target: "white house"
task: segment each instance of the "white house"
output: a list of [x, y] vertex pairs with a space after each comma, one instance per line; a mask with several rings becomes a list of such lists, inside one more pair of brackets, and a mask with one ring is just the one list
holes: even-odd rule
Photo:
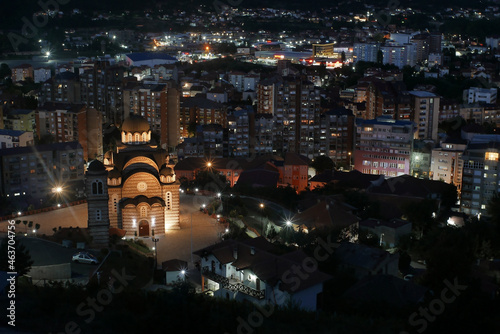
[[263, 238], [260, 237], [243, 241], [227, 240], [200, 250], [193, 253], [201, 257], [202, 291], [206, 291], [216, 297], [244, 301], [250, 301], [258, 305], [272, 304], [278, 306], [286, 304], [290, 301], [305, 310], [315, 311], [318, 306], [318, 295], [323, 292], [323, 283], [332, 277], [316, 269], [318, 262], [301, 251], [296, 251], [281, 255], [277, 255], [271, 251], [276, 247]]
[[471, 88], [464, 90], [463, 95], [463, 99], [469, 104], [478, 103], [495, 104], [497, 100], [497, 88], [486, 89], [486, 88], [471, 87]]
[[165, 273], [166, 284], [168, 285], [175, 282], [184, 281], [186, 278], [186, 274], [188, 267], [188, 265], [186, 261], [176, 259], [172, 259], [164, 262], [162, 262], [162, 268]]
[[0, 148], [4, 148], [23, 147], [35, 144], [34, 143], [33, 132], [17, 131], [16, 130], [0, 129]]

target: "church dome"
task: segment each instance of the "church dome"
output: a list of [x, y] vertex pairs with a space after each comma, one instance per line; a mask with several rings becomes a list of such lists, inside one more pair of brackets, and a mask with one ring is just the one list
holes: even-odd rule
[[140, 116], [136, 115], [132, 115], [124, 121], [122, 125], [122, 131], [129, 133], [134, 133], [138, 132], [140, 133], [147, 132], [150, 130], [150, 126], [147, 120]]
[[88, 169], [88, 171], [91, 172], [102, 172], [106, 171], [106, 169], [102, 162], [101, 162], [98, 160], [94, 160], [89, 164]]
[[108, 178], [119, 178], [121, 177], [121, 173], [115, 168], [112, 169], [112, 170], [108, 172]]

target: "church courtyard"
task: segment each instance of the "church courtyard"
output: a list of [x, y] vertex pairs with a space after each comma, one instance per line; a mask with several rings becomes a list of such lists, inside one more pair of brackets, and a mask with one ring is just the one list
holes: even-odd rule
[[[180, 194], [180, 225], [181, 229], [167, 231], [165, 235], [155, 236], [159, 240], [156, 245], [159, 267], [163, 261], [174, 259], [180, 259], [188, 262], [191, 269], [192, 266], [191, 259], [191, 248], [194, 251], [215, 243], [220, 241], [220, 235], [224, 230], [223, 226], [219, 224], [216, 220], [198, 210], [202, 204], [206, 204], [210, 201], [210, 197]], [[22, 216], [17, 219], [22, 220], [33, 221], [33, 224], [40, 224], [40, 229], [35, 233], [39, 235], [45, 234], [48, 235], [53, 235], [53, 228], [76, 227], [87, 228], [87, 203], [48, 212], [27, 216]], [[22, 223], [16, 225], [17, 232], [27, 233], [29, 237], [36, 235], [30, 230]], [[140, 237], [140, 239], [150, 247], [155, 246], [150, 237]], [[7, 220], [0, 222], [0, 232], [6, 232], [7, 228]]]

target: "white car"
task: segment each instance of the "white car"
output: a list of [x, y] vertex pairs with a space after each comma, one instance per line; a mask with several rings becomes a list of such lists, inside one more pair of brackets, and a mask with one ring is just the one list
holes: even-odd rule
[[96, 264], [100, 263], [99, 262], [95, 256], [89, 253], [85, 252], [80, 252], [72, 256], [72, 261], [78, 263]]

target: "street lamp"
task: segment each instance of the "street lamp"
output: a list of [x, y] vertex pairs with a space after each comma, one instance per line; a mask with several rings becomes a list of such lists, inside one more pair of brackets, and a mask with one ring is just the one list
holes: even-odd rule
[[265, 234], [264, 233], [264, 224], [263, 220], [264, 210], [265, 206], [264, 203], [260, 203], [259, 208], [260, 206], [261, 212], [261, 235]]
[[157, 243], [159, 240], [157, 237], [156, 239], [153, 235], [152, 240], [154, 242], [155, 246], [153, 247], [154, 253], [155, 251], [154, 258], [154, 268], [156, 271], [157, 267], [157, 246], [156, 248]]
[[286, 226], [289, 227], [293, 226], [292, 225], [291, 221], [289, 220], [286, 221]]

